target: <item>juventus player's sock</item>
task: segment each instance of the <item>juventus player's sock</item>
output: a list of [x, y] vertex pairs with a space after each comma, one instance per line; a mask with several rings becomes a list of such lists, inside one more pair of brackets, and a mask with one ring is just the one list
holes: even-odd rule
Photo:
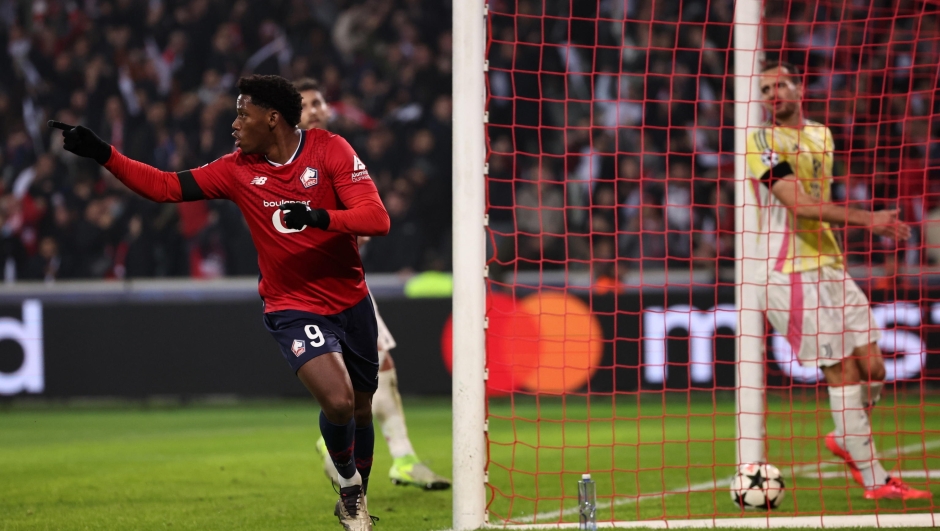
[[354, 451], [355, 459], [355, 467], [362, 479], [363, 494], [367, 494], [369, 478], [373, 462], [374, 446], [375, 435], [374, 430], [374, 425], [370, 422], [367, 426], [355, 428], [355, 447]]
[[355, 430], [355, 420], [351, 419], [346, 425], [339, 425], [331, 423], [321, 409], [319, 423], [321, 432], [334, 465], [340, 477], [340, 487], [347, 487], [362, 484], [362, 480], [358, 473], [354, 456]]
[[869, 419], [864, 407], [862, 396], [862, 385], [857, 384], [838, 387], [832, 386], [828, 388], [830, 399], [831, 412], [836, 425], [837, 434], [842, 434], [841, 446], [847, 450], [862, 475], [866, 489], [872, 489], [885, 484], [887, 478], [887, 474], [880, 462], [875, 456], [876, 451], [872, 437]]
[[872, 408], [877, 404], [881, 397], [881, 395], [884, 385], [884, 381], [870, 381], [862, 384], [863, 386], [863, 397], [866, 407]]
[[397, 373], [396, 368], [378, 372], [378, 388], [373, 398], [373, 416], [387, 442], [392, 458], [396, 459], [415, 454], [407, 432], [401, 398], [397, 385]]

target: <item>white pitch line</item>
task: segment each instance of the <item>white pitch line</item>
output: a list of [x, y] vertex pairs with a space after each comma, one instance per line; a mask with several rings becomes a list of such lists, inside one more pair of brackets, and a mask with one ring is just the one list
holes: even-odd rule
[[[861, 526], [884, 528], [935, 528], [940, 522], [940, 515], [933, 513], [913, 513], [911, 514], [892, 514], [888, 517], [873, 514], [857, 515], [824, 515], [793, 517], [742, 518], [670, 520], [653, 520], [597, 522], [598, 529], [727, 529], [731, 528], [744, 529], [811, 528], [815, 529], [830, 528], [847, 528], [856, 529]], [[556, 523], [554, 524], [535, 524], [514, 526], [514, 528], [530, 531], [541, 530], [555, 530], [578, 529], [579, 523]], [[489, 524], [486, 529], [501, 528]]]
[[[940, 479], [940, 470], [896, 470], [891, 472], [892, 475], [897, 475], [903, 478], [936, 480]], [[842, 471], [831, 471], [829, 472], [823, 472], [819, 474], [814, 474], [808, 473], [800, 476], [806, 478], [829, 479], [836, 479], [846, 477], [846, 474]]]
[[[651, 494], [641, 494], [635, 497], [623, 498], [598, 503], [598, 509], [606, 509], [612, 507], [636, 504], [647, 498], [664, 498], [691, 492], [701, 492], [729, 486], [731, 478], [720, 480], [714, 480], [693, 484], [681, 490], [673, 490]], [[940, 447], [940, 440], [910, 444], [900, 448], [893, 448], [884, 452], [880, 452], [880, 458], [891, 458], [898, 455], [910, 453], [919, 450], [926, 450]], [[553, 519], [579, 513], [578, 507], [571, 507], [560, 511], [549, 511], [538, 513], [534, 516], [535, 521]], [[839, 462], [822, 462], [820, 463], [803, 465], [792, 469], [792, 474], [802, 474], [823, 467], [829, 467], [842, 464]]]
[[[730, 486], [730, 478], [724, 480], [704, 482], [688, 486], [684, 491], [670, 491], [653, 494], [642, 494], [636, 497], [615, 499], [612, 503], [608, 501], [598, 504], [598, 508], [608, 508], [612, 506], [632, 505], [638, 503], [646, 498], [664, 498], [691, 492], [706, 491], [720, 487]], [[921, 443], [913, 443], [899, 448], [895, 447], [879, 453], [881, 459], [890, 458], [920, 450], [928, 450], [940, 447], [940, 439]], [[535, 514], [535, 520], [556, 519], [560, 517], [578, 513], [578, 508], [574, 507], [561, 511], [554, 511]], [[792, 474], [800, 474], [823, 467], [829, 467], [841, 464], [842, 463], [829, 461], [816, 464], [803, 465], [792, 469]], [[503, 524], [489, 523], [486, 528], [510, 527], [509, 526], [524, 528], [526, 524]], [[643, 521], [653, 526], [664, 521], [658, 520]], [[606, 527], [605, 523], [598, 522], [598, 527]], [[635, 522], [639, 524], [644, 522]]]

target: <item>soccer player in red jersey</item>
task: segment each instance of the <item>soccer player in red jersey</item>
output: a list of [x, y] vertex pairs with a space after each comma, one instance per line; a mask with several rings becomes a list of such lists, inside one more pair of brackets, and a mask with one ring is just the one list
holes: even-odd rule
[[[411, 485], [427, 490], [441, 490], [451, 488], [450, 480], [435, 473], [418, 458], [408, 435], [401, 397], [397, 387], [397, 373], [391, 351], [396, 347], [396, 343], [376, 307], [376, 317], [378, 328], [378, 354], [379, 358], [378, 388], [373, 398], [373, 416], [387, 442], [393, 461], [388, 475], [395, 485]], [[302, 97], [302, 112], [299, 125], [301, 129], [319, 128], [326, 129], [331, 116], [331, 110], [322, 93], [316, 80], [305, 78], [294, 81], [294, 85]], [[323, 459], [324, 472], [334, 481], [338, 481], [338, 475], [322, 437], [317, 442], [317, 449]], [[364, 245], [370, 238], [361, 236], [359, 245]]]
[[136, 193], [159, 203], [224, 198], [236, 203], [245, 217], [258, 252], [261, 277], [258, 290], [264, 302], [264, 321], [291, 367], [321, 406], [320, 429], [339, 476], [340, 498], [333, 511], [347, 531], [372, 530], [366, 499], [374, 442], [371, 399], [378, 385], [377, 323], [357, 247], [357, 236], [385, 235], [389, 229], [389, 218], [367, 170], [347, 141], [322, 129], [298, 130], [301, 113], [301, 97], [290, 82], [280, 77], [254, 75], [240, 79], [233, 133], [236, 151], [199, 168], [180, 172], [166, 172], [127, 158], [86, 128], [51, 121], [49, 125], [63, 130], [66, 151], [96, 160]]

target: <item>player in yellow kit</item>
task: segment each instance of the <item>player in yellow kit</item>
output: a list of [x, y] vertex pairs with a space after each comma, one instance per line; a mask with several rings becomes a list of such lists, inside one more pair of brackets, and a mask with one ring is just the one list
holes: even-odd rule
[[826, 435], [826, 447], [846, 462], [855, 480], [863, 486], [866, 499], [902, 499], [929, 498], [932, 493], [911, 488], [898, 477], [889, 475], [876, 457], [868, 410], [879, 399], [885, 373], [883, 357], [877, 343], [880, 336], [866, 297], [844, 267], [842, 252], [829, 224], [864, 226], [875, 234], [903, 241], [911, 235], [909, 226], [898, 220], [898, 210], [867, 211], [831, 203], [833, 136], [827, 126], [805, 119], [802, 112], [802, 84], [799, 71], [790, 64], [768, 64], [762, 71], [760, 81], [761, 97], [773, 120], [748, 132], [746, 156], [749, 176], [760, 205], [760, 246], [769, 253], [765, 268], [757, 273], [766, 290], [767, 320], [785, 337], [803, 365], [819, 367], [826, 378], [836, 430]]
[[[373, 299], [378, 329], [378, 347], [379, 359], [378, 388], [373, 398], [373, 416], [387, 442], [393, 461], [389, 474], [390, 480], [397, 485], [411, 485], [427, 490], [441, 490], [451, 488], [450, 480], [435, 473], [419, 459], [408, 436], [402, 402], [397, 385], [397, 371], [390, 351], [396, 347], [396, 342], [384, 322]], [[317, 82], [312, 79], [306, 78], [295, 81], [294, 85], [302, 97], [302, 111], [299, 127], [306, 130], [312, 128], [326, 129], [331, 117], [331, 108], [324, 98]], [[335, 482], [339, 482], [339, 475], [326, 449], [325, 440], [321, 437], [317, 443], [317, 449], [323, 459], [324, 472]], [[370, 238], [359, 237], [359, 243], [361, 248]]]

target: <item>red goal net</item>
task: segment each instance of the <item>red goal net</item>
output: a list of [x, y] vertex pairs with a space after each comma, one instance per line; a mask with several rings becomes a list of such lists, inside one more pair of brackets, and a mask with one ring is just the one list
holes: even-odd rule
[[[487, 508], [489, 524], [553, 524], [578, 521], [577, 482], [587, 472], [597, 483], [597, 521], [725, 518], [778, 516], [923, 514], [935, 511], [932, 500], [867, 501], [844, 463], [824, 446], [825, 435], [834, 429], [826, 386], [818, 369], [800, 365], [783, 330], [739, 330], [735, 298], [735, 180], [745, 177], [735, 132], [760, 125], [736, 120], [734, 18], [737, 5], [728, 0], [665, 1], [496, 0], [488, 4], [486, 60], [488, 267], [487, 294]], [[881, 402], [869, 413], [872, 436], [884, 468], [913, 487], [940, 493], [940, 360], [940, 188], [940, 99], [936, 98], [940, 60], [940, 17], [936, 3], [907, 1], [842, 2], [766, 2], [762, 7], [759, 50], [765, 61], [786, 61], [802, 70], [802, 113], [832, 131], [831, 202], [867, 210], [898, 209], [912, 236], [898, 243], [858, 227], [832, 227], [845, 267], [870, 302], [888, 372]], [[740, 437], [760, 440], [766, 462], [779, 469], [784, 493], [775, 511], [744, 512], [729, 490], [740, 464], [736, 451]], [[764, 340], [764, 433], [738, 433], [736, 334], [760, 333]], [[759, 106], [761, 97], [756, 89], [744, 98]]]

